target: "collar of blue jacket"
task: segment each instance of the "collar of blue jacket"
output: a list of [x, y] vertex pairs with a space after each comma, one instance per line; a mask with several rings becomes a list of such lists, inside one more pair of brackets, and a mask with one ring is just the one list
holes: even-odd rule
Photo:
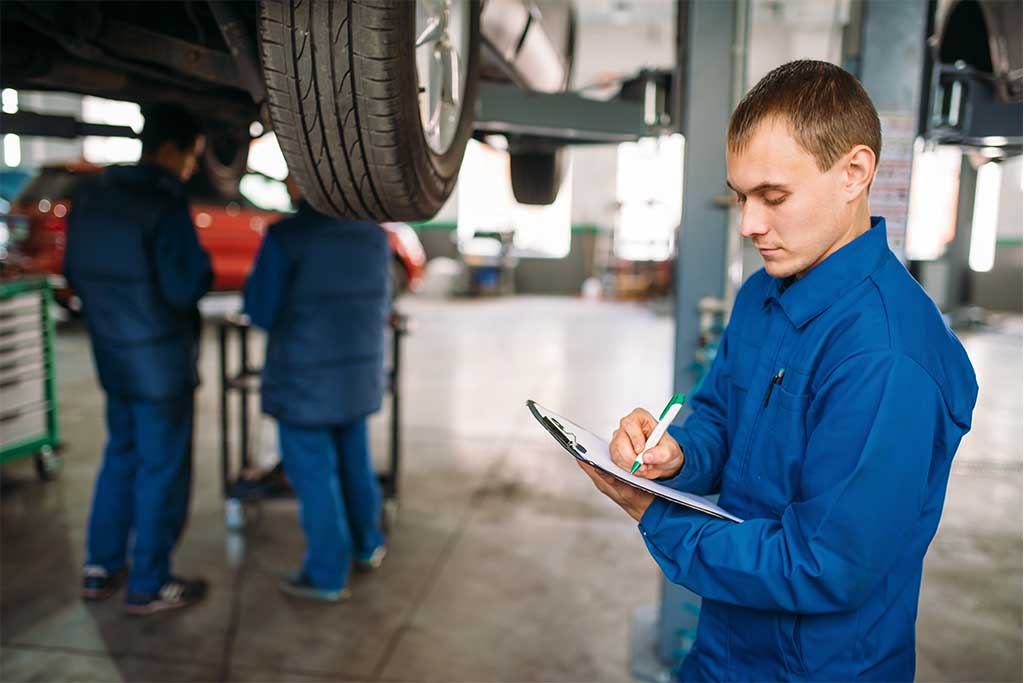
[[776, 278], [765, 297], [765, 306], [772, 300], [777, 300], [781, 308], [794, 326], [800, 328], [826, 310], [846, 292], [865, 279], [878, 268], [888, 251], [887, 236], [885, 218], [876, 216], [871, 218], [871, 228], [863, 234], [831, 255], [799, 280]]

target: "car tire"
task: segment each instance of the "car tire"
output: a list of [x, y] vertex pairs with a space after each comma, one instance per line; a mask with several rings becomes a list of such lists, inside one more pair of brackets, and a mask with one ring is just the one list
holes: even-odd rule
[[439, 154], [428, 144], [421, 121], [416, 55], [417, 4], [406, 0], [263, 0], [259, 20], [260, 49], [271, 122], [286, 161], [307, 201], [318, 210], [329, 215], [382, 221], [413, 221], [433, 217], [453, 190], [473, 123], [479, 64], [479, 2], [468, 3], [468, 46], [462, 91], [461, 106], [450, 145]]
[[550, 152], [510, 153], [510, 175], [513, 194], [518, 203], [532, 205], [548, 205], [553, 203], [556, 199], [563, 180], [565, 169], [562, 148]]

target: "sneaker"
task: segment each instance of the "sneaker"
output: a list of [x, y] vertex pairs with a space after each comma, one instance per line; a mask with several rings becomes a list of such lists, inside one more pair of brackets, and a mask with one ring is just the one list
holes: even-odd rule
[[81, 597], [85, 600], [97, 601], [109, 598], [117, 591], [124, 582], [127, 573], [125, 569], [112, 573], [100, 565], [85, 565], [82, 570], [82, 580]]
[[300, 573], [292, 576], [278, 583], [280, 590], [289, 596], [318, 601], [336, 603], [351, 597], [351, 590], [347, 587], [337, 590], [322, 589], [314, 586], [305, 574]]
[[355, 566], [357, 570], [366, 572], [375, 570], [380, 568], [384, 559], [387, 554], [387, 548], [382, 544], [367, 555], [357, 555], [355, 559]]
[[160, 588], [158, 593], [154, 595], [135, 593], [128, 593], [126, 597], [125, 610], [129, 615], [144, 616], [163, 611], [187, 607], [195, 604], [201, 601], [207, 593], [208, 585], [204, 579], [191, 579], [172, 578]]

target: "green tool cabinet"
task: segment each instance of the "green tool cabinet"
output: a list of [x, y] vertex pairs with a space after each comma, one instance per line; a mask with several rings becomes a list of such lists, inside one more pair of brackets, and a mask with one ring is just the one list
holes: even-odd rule
[[0, 464], [29, 455], [35, 458], [36, 471], [41, 479], [53, 479], [59, 472], [61, 462], [58, 453], [59, 435], [54, 361], [55, 327], [51, 312], [53, 301], [52, 292], [45, 278], [26, 278], [0, 283]]

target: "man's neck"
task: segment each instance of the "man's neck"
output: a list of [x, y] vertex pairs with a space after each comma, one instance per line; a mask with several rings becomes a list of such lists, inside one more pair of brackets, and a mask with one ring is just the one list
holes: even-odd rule
[[180, 179], [176, 169], [169, 167], [167, 163], [162, 163], [158, 156], [153, 154], [147, 155], [143, 154], [139, 161], [140, 165], [147, 165], [159, 168], [176, 179]]
[[848, 228], [838, 240], [810, 267], [796, 275], [796, 279], [800, 279], [823, 262], [830, 256], [871, 229], [871, 219], [870, 212], [866, 198], [857, 206]]

